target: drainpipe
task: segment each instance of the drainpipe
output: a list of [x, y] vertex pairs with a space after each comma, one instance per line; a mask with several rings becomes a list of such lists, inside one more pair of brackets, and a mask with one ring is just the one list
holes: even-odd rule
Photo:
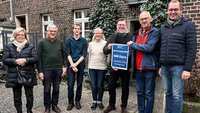
[[12, 0], [10, 0], [10, 20], [13, 21], [13, 9], [12, 4]]

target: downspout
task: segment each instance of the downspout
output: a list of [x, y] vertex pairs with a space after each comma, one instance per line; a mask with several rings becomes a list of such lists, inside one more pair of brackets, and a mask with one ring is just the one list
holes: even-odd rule
[[13, 9], [12, 4], [12, 0], [10, 0], [10, 20], [13, 21]]

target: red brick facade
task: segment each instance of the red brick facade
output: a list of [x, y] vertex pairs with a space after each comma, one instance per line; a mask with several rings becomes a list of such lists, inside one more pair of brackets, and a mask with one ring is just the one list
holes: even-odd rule
[[[53, 14], [53, 19], [54, 23], [58, 26], [60, 30], [65, 30], [67, 35], [71, 33], [71, 26], [73, 23], [73, 19], [74, 19], [73, 15], [75, 10], [89, 9], [90, 10], [95, 7], [96, 0], [59, 0], [55, 1], [43, 0], [12, 0], [13, 2], [13, 14], [15, 18], [15, 15], [27, 14], [28, 16], [28, 32], [37, 32], [41, 38], [42, 36], [42, 16], [40, 15], [51, 13]], [[198, 44], [198, 54], [200, 54], [200, 12], [199, 14], [200, 8], [200, 0], [186, 0], [183, 4], [183, 15], [186, 17], [191, 18], [193, 22], [195, 22], [196, 26], [198, 39], [197, 38]], [[119, 7], [122, 15], [120, 16], [127, 18], [131, 25], [133, 21], [136, 22], [138, 17], [139, 11], [138, 4], [132, 5], [128, 5], [125, 0], [115, 0]], [[9, 20], [10, 16], [10, 9], [9, 0], [6, 2], [0, 3], [0, 20], [6, 19]]]

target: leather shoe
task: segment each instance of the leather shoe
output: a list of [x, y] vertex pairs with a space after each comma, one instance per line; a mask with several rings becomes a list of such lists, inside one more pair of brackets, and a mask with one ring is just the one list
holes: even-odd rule
[[96, 109], [97, 105], [97, 103], [92, 103], [91, 109], [94, 110]]
[[129, 112], [125, 109], [127, 108], [122, 108], [121, 113], [127, 113]]
[[59, 106], [54, 105], [53, 107], [52, 105], [52, 110], [57, 113], [60, 113], [62, 111], [57, 107]]
[[45, 108], [45, 113], [50, 113], [50, 108]]
[[81, 105], [80, 102], [76, 102], [76, 109], [81, 109]]
[[104, 105], [102, 103], [98, 103], [98, 106], [100, 110], [103, 110], [104, 109]]
[[74, 106], [74, 104], [73, 103], [69, 103], [68, 107], [67, 108], [68, 112], [70, 109], [71, 111]]
[[116, 108], [109, 105], [103, 112], [104, 113], [108, 113], [113, 110], [116, 110]]

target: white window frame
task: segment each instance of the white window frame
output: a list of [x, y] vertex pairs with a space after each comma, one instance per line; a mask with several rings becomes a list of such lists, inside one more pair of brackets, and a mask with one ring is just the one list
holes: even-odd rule
[[[85, 17], [85, 12], [90, 10], [78, 10], [74, 11], [74, 23], [80, 23], [82, 27], [81, 30], [82, 28], [81, 36], [82, 34], [82, 37], [88, 38], [86, 36], [86, 32], [87, 32], [91, 31], [88, 29], [87, 31], [85, 28], [85, 23], [88, 23], [89, 21], [89, 17]], [[81, 18], [76, 18], [76, 14], [77, 12], [81, 12]]]
[[[43, 38], [46, 38], [47, 36], [47, 31], [45, 30], [45, 26], [50, 25], [48, 24], [53, 24], [53, 20], [52, 16], [54, 15], [50, 14], [43, 14], [42, 17], [42, 28]], [[44, 21], [44, 17], [47, 16], [48, 20], [46, 21]]]

